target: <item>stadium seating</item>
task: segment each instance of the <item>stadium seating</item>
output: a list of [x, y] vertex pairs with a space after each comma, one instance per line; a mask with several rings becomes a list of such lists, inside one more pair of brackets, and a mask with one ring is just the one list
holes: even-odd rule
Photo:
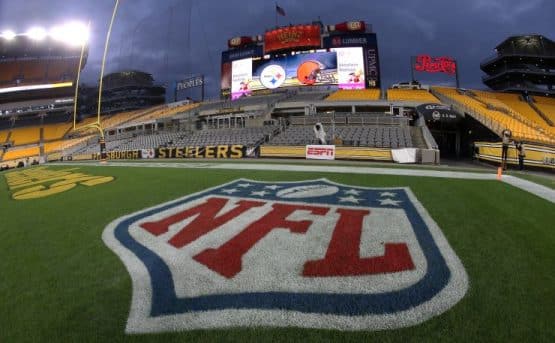
[[[339, 126], [335, 128], [335, 137], [341, 139], [343, 145], [350, 146], [380, 147], [387, 148], [395, 148], [412, 147], [413, 145], [409, 127], [391, 126]], [[315, 138], [313, 126], [290, 126], [283, 132], [273, 138], [269, 144], [274, 145], [296, 145], [317, 144], [318, 142]], [[332, 134], [328, 129], [328, 137]]]
[[78, 59], [72, 59], [70, 64], [69, 60], [59, 59], [53, 59], [49, 60], [47, 70], [48, 80], [51, 82], [55, 82], [62, 81], [68, 78], [69, 75], [75, 75], [78, 67]]
[[391, 101], [413, 101], [427, 103], [439, 103], [439, 100], [432, 94], [428, 91], [419, 89], [415, 90], [409, 89], [387, 89], [387, 99]]
[[8, 83], [8, 84], [15, 80], [19, 75], [20, 77], [20, 64], [15, 62], [1, 62], [0, 65], [0, 84], [4, 83]]
[[5, 143], [7, 139], [9, 134], [9, 130], [4, 130], [0, 131], [0, 144], [1, 144]]
[[555, 144], [555, 139], [549, 135], [540, 131], [536, 128], [521, 121], [506, 113], [488, 108], [486, 104], [473, 97], [460, 93], [456, 88], [433, 87], [433, 90], [439, 94], [453, 101], [460, 106], [469, 114], [475, 117], [485, 125], [498, 134], [505, 129], [510, 129], [513, 134], [513, 138], [517, 140], [531, 141], [551, 144]]
[[24, 72], [24, 81], [40, 81], [44, 80], [46, 76], [46, 72], [44, 62], [41, 60], [30, 60], [22, 62], [21, 61]]
[[488, 104], [495, 108], [495, 107], [503, 109], [511, 113], [521, 117], [520, 120], [527, 122], [532, 126], [537, 125], [547, 132], [554, 131], [551, 133], [555, 133], [552, 126], [549, 125], [525, 100], [521, 99], [520, 95], [511, 93], [492, 92], [482, 91], [471, 91], [477, 96], [479, 100]]
[[142, 115], [146, 110], [136, 110], [134, 111], [129, 111], [117, 113], [109, 116], [101, 116], [101, 124], [104, 129], [111, 129], [121, 125], [137, 117]]
[[553, 123], [555, 124], [555, 98], [544, 97], [538, 96], [534, 96], [533, 98], [535, 102], [534, 103], [537, 108]]
[[328, 96], [325, 100], [328, 101], [362, 101], [375, 100], [379, 100], [381, 94], [380, 89], [375, 88], [373, 89], [349, 90], [339, 90], [335, 92]]
[[270, 135], [277, 129], [272, 126], [264, 126], [266, 127], [244, 128], [220, 129], [212, 129], [200, 131], [190, 135], [184, 136], [168, 145], [177, 147], [182, 146], [197, 146], [235, 144], [239, 144], [251, 146], [263, 140], [268, 135]]
[[156, 107], [147, 111], [146, 111], [139, 116], [130, 121], [129, 124], [138, 124], [143, 122], [147, 122], [164, 118], [168, 117], [184, 112], [188, 111], [199, 106], [199, 104], [186, 104], [178, 106], [172, 107], [162, 106]]
[[54, 152], [72, 149], [75, 146], [91, 138], [90, 136], [84, 136], [86, 137], [81, 137], [72, 139], [64, 140], [60, 140], [52, 142], [48, 142], [44, 144], [44, 150], [46, 154], [52, 153]]
[[65, 123], [61, 123], [45, 125], [42, 127], [44, 128], [43, 133], [43, 137], [44, 141], [58, 140], [63, 138], [65, 134], [67, 134], [70, 129], [71, 129], [73, 124], [69, 122]]
[[8, 149], [4, 154], [2, 159], [4, 160], [2, 161], [7, 161], [21, 158], [32, 157], [38, 157], [40, 152], [38, 145], [37, 146], [22, 148], [21, 149], [15, 148]]
[[33, 143], [38, 143], [40, 139], [40, 126], [32, 126], [30, 127], [26, 127], [14, 128], [11, 130], [11, 134], [10, 141], [13, 141], [13, 145], [23, 145]]
[[306, 102], [317, 101], [322, 100], [328, 96], [329, 96], [330, 92], [323, 92], [309, 91], [307, 92], [297, 92], [294, 94], [289, 95], [282, 101], [299, 102]]

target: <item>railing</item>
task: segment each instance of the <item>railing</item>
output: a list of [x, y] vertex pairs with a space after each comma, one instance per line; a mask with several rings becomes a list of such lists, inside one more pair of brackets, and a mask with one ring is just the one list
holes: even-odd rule
[[[409, 118], [403, 117], [395, 117], [387, 115], [343, 114], [336, 114], [324, 116], [303, 116], [291, 117], [291, 125], [313, 125], [319, 122], [325, 124], [360, 125], [373, 125], [377, 126], [380, 125], [399, 126], [403, 127], [409, 125]], [[338, 121], [334, 120], [337, 116]]]
[[[500, 137], [501, 137], [501, 132], [507, 128], [503, 126], [498, 122], [480, 113], [468, 106], [450, 98], [434, 90], [433, 93], [443, 102], [451, 105], [455, 109], [459, 111], [464, 113], [468, 113], [482, 124], [487, 127]], [[548, 139], [539, 139], [539, 141], [550, 144], [554, 144], [549, 139], [552, 139], [550, 135], [546, 135], [542, 132]], [[519, 131], [513, 131], [513, 136], [517, 137], [520, 136], [524, 137], [526, 133]]]
[[535, 122], [523, 116], [519, 113], [515, 111], [509, 106], [503, 103], [499, 106], [495, 105], [491, 103], [481, 99], [470, 91], [466, 91], [464, 94], [481, 103], [488, 107], [490, 109], [509, 115], [511, 118], [520, 122], [524, 125], [528, 126], [538, 131], [547, 136], [551, 139], [555, 140], [555, 135], [553, 135], [547, 131], [542, 127]]
[[539, 68], [533, 69], [535, 68], [515, 68], [505, 67], [497, 70], [496, 74], [490, 75], [486, 75], [482, 76], [482, 81], [485, 82], [492, 79], [496, 78], [502, 75], [507, 72], [523, 73], [528, 73], [543, 74], [548, 75], [550, 76], [554, 74], [553, 72], [543, 70]]
[[553, 55], [540, 55], [536, 54], [518, 53], [496, 53], [498, 54], [491, 55], [484, 60], [482, 61], [480, 65], [483, 66], [491, 62], [496, 59], [503, 57], [515, 57], [513, 56], [522, 57], [531, 57], [543, 59], [553, 59]]

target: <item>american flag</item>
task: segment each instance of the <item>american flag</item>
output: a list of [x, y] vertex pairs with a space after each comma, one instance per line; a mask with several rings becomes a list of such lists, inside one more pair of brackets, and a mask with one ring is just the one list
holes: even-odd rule
[[286, 14], [283, 8], [276, 4], [276, 10], [277, 14], [281, 15], [282, 16], [286, 16]]

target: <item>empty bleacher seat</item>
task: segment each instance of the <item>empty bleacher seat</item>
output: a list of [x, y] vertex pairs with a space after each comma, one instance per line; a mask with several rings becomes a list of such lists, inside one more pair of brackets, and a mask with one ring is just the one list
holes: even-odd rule
[[325, 100], [328, 101], [359, 101], [376, 100], [380, 100], [380, 89], [375, 88], [373, 89], [347, 90], [342, 89], [335, 92], [328, 96]]
[[454, 101], [463, 107], [470, 115], [474, 116], [478, 115], [477, 119], [493, 131], [499, 134], [502, 130], [507, 129], [511, 130], [513, 134], [513, 138], [517, 140], [532, 141], [551, 144], [555, 144], [555, 139], [547, 133], [541, 131], [537, 128], [518, 119], [513, 116], [510, 111], [503, 112], [501, 108], [497, 110], [489, 108], [487, 103], [479, 100], [479, 97], [484, 98], [486, 94], [482, 94], [478, 91], [473, 91], [477, 96], [473, 97], [454, 88], [440, 87], [432, 87], [436, 92]]
[[387, 89], [387, 99], [391, 101], [413, 101], [427, 103], [439, 103], [439, 100], [432, 94], [429, 91], [420, 89], [413, 90], [411, 89]]

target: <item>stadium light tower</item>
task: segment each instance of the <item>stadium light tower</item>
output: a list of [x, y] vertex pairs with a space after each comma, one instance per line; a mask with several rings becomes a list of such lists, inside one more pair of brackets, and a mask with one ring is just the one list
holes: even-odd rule
[[81, 46], [87, 42], [89, 38], [89, 30], [88, 26], [82, 23], [78, 22], [70, 22], [63, 25], [54, 27], [50, 30], [49, 34], [54, 40], [62, 42], [75, 47]]
[[27, 36], [33, 40], [35, 40], [40, 41], [45, 39], [47, 35], [47, 33], [45, 29], [40, 27], [36, 27], [29, 29], [27, 32]]
[[0, 36], [1, 37], [9, 41], [15, 39], [16, 35], [17, 34], [13, 31], [9, 30], [4, 30]]

